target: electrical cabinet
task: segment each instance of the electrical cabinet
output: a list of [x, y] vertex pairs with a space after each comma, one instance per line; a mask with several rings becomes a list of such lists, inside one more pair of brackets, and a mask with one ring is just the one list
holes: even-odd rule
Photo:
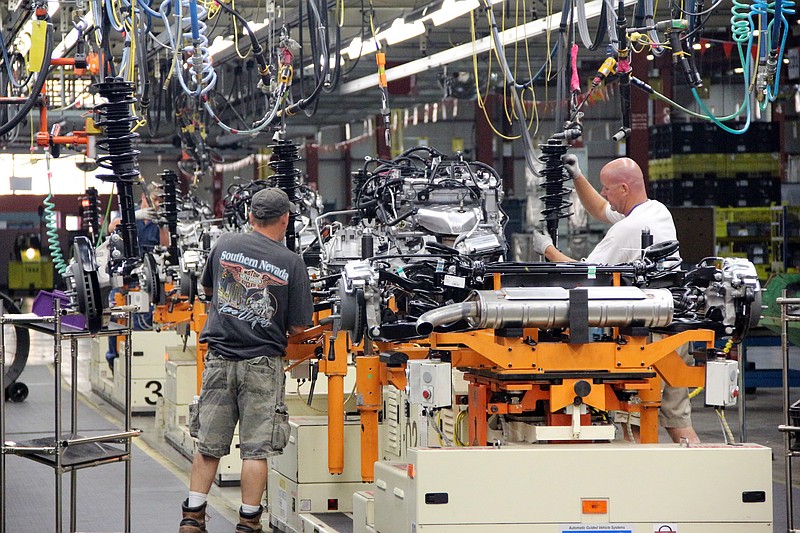
[[739, 394], [738, 381], [739, 375], [738, 362], [733, 360], [715, 360], [706, 362], [706, 379], [705, 392], [706, 396], [705, 403], [710, 406], [723, 407], [735, 405]]
[[427, 407], [437, 408], [450, 406], [452, 402], [452, 369], [450, 364], [442, 361], [424, 360], [409, 360], [406, 367], [409, 401]]

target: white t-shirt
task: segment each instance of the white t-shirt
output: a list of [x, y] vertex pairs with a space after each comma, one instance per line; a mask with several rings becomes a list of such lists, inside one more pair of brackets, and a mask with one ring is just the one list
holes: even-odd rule
[[641, 257], [641, 237], [643, 229], [648, 228], [652, 236], [654, 244], [669, 240], [676, 240], [676, 230], [672, 216], [668, 209], [661, 203], [655, 200], [649, 200], [637, 206], [626, 216], [612, 210], [610, 205], [606, 204], [605, 216], [613, 224], [605, 236], [588, 256], [585, 262], [611, 265], [631, 262]]

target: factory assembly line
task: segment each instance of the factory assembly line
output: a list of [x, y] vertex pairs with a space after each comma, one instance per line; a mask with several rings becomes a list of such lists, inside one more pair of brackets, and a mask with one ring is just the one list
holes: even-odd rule
[[[271, 460], [268, 495], [271, 526], [283, 531], [338, 531], [326, 522], [342, 513], [353, 513], [352, 531], [447, 531], [453, 528], [543, 531], [602, 531], [589, 524], [613, 523], [624, 531], [647, 531], [654, 523], [680, 524], [681, 531], [768, 531], [772, 528], [771, 451], [763, 446], [731, 443], [658, 445], [658, 416], [662, 382], [678, 387], [705, 387], [706, 403], [719, 409], [737, 403], [738, 363], [728, 357], [729, 344], [741, 342], [759, 318], [761, 289], [753, 265], [745, 259], [710, 258], [688, 272], [673, 267], [677, 241], [645, 246], [639, 260], [621, 266], [504, 262], [502, 192], [493, 169], [444, 156], [431, 148], [417, 148], [360, 176], [351, 222], [346, 226], [317, 215], [311, 230], [307, 214], [298, 214], [289, 238], [308, 258], [314, 286], [316, 326], [290, 338], [286, 363], [315, 381], [326, 379], [327, 417], [297, 417], [286, 453]], [[179, 206], [188, 204], [174, 198], [174, 174], [165, 173], [161, 219], [166, 221], [173, 240], [133, 268], [121, 286], [127, 302], [157, 303], [153, 319], [164, 329], [184, 324], [186, 333], [202, 331], [205, 304], [196, 287], [204, 259], [223, 222], [175, 223]], [[641, 481], [640, 499], [633, 500], [619, 482], [651, 467], [668, 473], [657, 491]], [[680, 484], [702, 467], [714, 505], [697, 505]], [[541, 495], [553, 475], [585, 480], [542, 500]], [[354, 372], [357, 424], [345, 410], [345, 377]], [[234, 193], [229, 219], [263, 183], [256, 182]], [[675, 350], [689, 344], [702, 365], [688, 367]], [[77, 305], [91, 316], [91, 307], [80, 303], [85, 290], [76, 284]], [[489, 483], [494, 504], [487, 507], [482, 483]], [[198, 380], [202, 371], [203, 349], [197, 344]], [[518, 505], [522, 494], [537, 495], [529, 505]], [[302, 451], [313, 438], [313, 459]], [[82, 275], [95, 283], [92, 269]], [[319, 443], [321, 425], [327, 444]]]

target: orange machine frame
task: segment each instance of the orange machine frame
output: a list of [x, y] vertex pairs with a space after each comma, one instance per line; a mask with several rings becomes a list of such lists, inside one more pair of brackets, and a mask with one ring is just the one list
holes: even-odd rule
[[[463, 371], [469, 384], [468, 411], [469, 445], [485, 445], [487, 441], [487, 416], [491, 414], [516, 413], [531, 410], [537, 401], [544, 400], [549, 405], [548, 425], [570, 425], [571, 419], [558, 412], [575, 401], [574, 385], [581, 380], [591, 381], [591, 392], [581, 401], [600, 411], [616, 410], [639, 413], [641, 443], [658, 442], [658, 409], [660, 405], [662, 381], [672, 386], [699, 387], [705, 384], [704, 368], [687, 366], [675, 350], [689, 342], [704, 342], [712, 349], [715, 338], [713, 331], [705, 329], [689, 330], [649, 343], [647, 336], [625, 336], [614, 330], [616, 342], [594, 342], [586, 344], [570, 344], [562, 342], [538, 342], [538, 328], [524, 329], [522, 337], [500, 337], [492, 329], [452, 333], [433, 333], [426, 339], [394, 343], [372, 342], [370, 353], [400, 352], [412, 359], [426, 359], [432, 352], [449, 354], [452, 366]], [[389, 383], [402, 391], [406, 385], [405, 369], [383, 365], [377, 355], [365, 355], [365, 342], [354, 346], [346, 332], [341, 331], [334, 335], [329, 326], [317, 326], [313, 335], [323, 334], [314, 346], [322, 346], [318, 369], [328, 376], [328, 438], [329, 472], [336, 474], [342, 473], [344, 466], [344, 381], [349, 356], [355, 354], [357, 391], [362, 399], [358, 406], [361, 418], [361, 471], [364, 482], [374, 481], [374, 462], [378, 460], [378, 413], [381, 403], [381, 388]], [[520, 404], [500, 404], [489, 401], [494, 391], [525, 391]], [[309, 344], [291, 346], [296, 341], [309, 342], [310, 336], [291, 338], [287, 358], [310, 357]], [[635, 403], [618, 400], [615, 390], [637, 390], [639, 400]], [[496, 290], [501, 286], [500, 275], [494, 275], [493, 285]], [[616, 274], [614, 284], [620, 284]]]

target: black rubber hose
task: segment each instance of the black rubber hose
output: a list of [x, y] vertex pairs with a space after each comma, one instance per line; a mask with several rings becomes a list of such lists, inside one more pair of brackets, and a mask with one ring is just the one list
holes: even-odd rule
[[[323, 61], [321, 70], [315, 88], [309, 96], [289, 106], [285, 110], [285, 114], [289, 116], [293, 115], [300, 111], [304, 111], [314, 104], [322, 91], [324, 85], [324, 81], [328, 74], [330, 65], [328, 61]], [[325, 50], [323, 57], [329, 57], [328, 49], [327, 26], [322, 31], [323, 34], [315, 37], [320, 40], [317, 45], [317, 49], [324, 48]], [[314, 0], [310, 0], [309, 5], [315, 8], [314, 10], [317, 20], [323, 21], [319, 12], [318, 6], [314, 4]], [[309, 19], [311, 18], [311, 14], [309, 14]]]
[[257, 37], [249, 25], [249, 21], [240, 14], [220, 1], [217, 5], [234, 17], [239, 20], [247, 32], [250, 39], [254, 57], [259, 66], [259, 75], [264, 85], [268, 87], [270, 84], [269, 66], [263, 49], [258, 41]]
[[[4, 378], [6, 387], [12, 385], [18, 378], [22, 372], [26, 364], [29, 352], [30, 344], [30, 338], [28, 329], [20, 326], [14, 326], [16, 337], [16, 347], [13, 360], [10, 364], [6, 364]], [[0, 291], [0, 296], [5, 314], [20, 314], [21, 311], [10, 297]], [[4, 395], [6, 391], [0, 391]]]
[[0, 137], [6, 134], [16, 127], [29, 113], [35, 104], [46, 81], [50, 58], [53, 50], [53, 26], [48, 21], [45, 42], [45, 52], [43, 56], [43, 61], [39, 73], [32, 89], [28, 101], [18, 110], [17, 114], [6, 123], [0, 126]]

